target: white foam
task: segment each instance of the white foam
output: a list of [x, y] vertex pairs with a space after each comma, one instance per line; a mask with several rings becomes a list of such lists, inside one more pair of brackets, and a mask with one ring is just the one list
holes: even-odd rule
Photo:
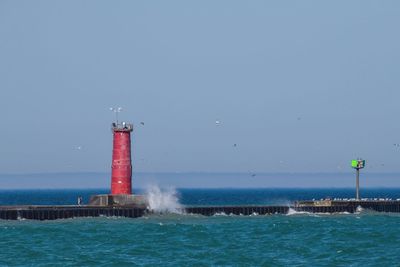
[[297, 211], [292, 208], [289, 208], [287, 213], [285, 214], [289, 216], [296, 215], [307, 214], [311, 214], [310, 212], [302, 211]]
[[361, 206], [357, 206], [356, 211], [357, 215], [358, 214], [364, 211], [364, 210]]
[[321, 216], [338, 215], [348, 215], [352, 213], [346, 212], [348, 211], [340, 212], [332, 212], [334, 213], [326, 212], [311, 212], [301, 211], [297, 211], [291, 208], [289, 208], [288, 212], [286, 215], [290, 216], [293, 215], [308, 215], [317, 217]]
[[183, 209], [179, 201], [175, 188], [170, 187], [161, 189], [156, 185], [152, 185], [147, 187], [146, 193], [146, 197], [149, 205], [148, 209], [156, 213], [174, 213], [181, 214]]

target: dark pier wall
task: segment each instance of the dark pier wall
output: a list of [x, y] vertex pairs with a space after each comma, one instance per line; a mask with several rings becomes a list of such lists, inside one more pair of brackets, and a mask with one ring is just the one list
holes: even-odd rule
[[368, 210], [379, 212], [391, 212], [400, 213], [400, 201], [394, 200], [371, 201], [365, 200], [367, 201], [332, 201], [331, 205], [323, 206], [313, 205], [311, 201], [305, 201], [303, 205], [301, 201], [294, 206], [295, 211], [303, 211], [315, 213], [328, 213], [347, 212], [352, 213], [356, 212], [359, 207], [363, 209]]
[[186, 213], [195, 214], [199, 214], [209, 216], [220, 213], [224, 213], [228, 215], [232, 214], [237, 215], [249, 215], [256, 214], [260, 215], [275, 214], [286, 214], [289, 210], [289, 206], [209, 206], [207, 207], [186, 207], [185, 209]]
[[[211, 216], [220, 213], [238, 215], [250, 215], [255, 214], [259, 215], [280, 214], [287, 214], [291, 208], [296, 211], [303, 211], [313, 213], [333, 213], [344, 212], [353, 213], [357, 211], [358, 207], [379, 212], [400, 212], [400, 201], [348, 201], [346, 202], [333, 202], [330, 206], [305, 205], [283, 206], [202, 206], [186, 207], [181, 211], [191, 214], [198, 214], [206, 216]], [[83, 217], [98, 217], [102, 216], [109, 217], [113, 216], [134, 218], [141, 217], [152, 212], [143, 207], [113, 206], [0, 206], [0, 219], [11, 220], [25, 219], [38, 220], [50, 220]]]
[[380, 212], [393, 212], [397, 213], [400, 212], [400, 201], [396, 201], [392, 200], [394, 201], [353, 201], [349, 203], [350, 206], [357, 207], [359, 206], [365, 209]]
[[51, 207], [41, 207], [19, 208], [18, 207], [12, 208], [9, 207], [5, 208], [0, 207], [0, 219], [13, 220], [21, 219], [44, 220], [51, 220], [72, 218], [83, 217], [98, 217], [103, 216], [108, 217], [115, 216], [135, 218], [143, 216], [146, 210], [143, 208], [112, 207], [81, 207], [79, 206], [73, 207], [53, 206]]

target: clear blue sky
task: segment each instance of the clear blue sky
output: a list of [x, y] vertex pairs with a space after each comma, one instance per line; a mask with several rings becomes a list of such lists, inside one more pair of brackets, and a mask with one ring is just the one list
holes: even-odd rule
[[111, 105], [124, 107], [121, 119], [135, 122], [136, 128], [133, 134], [133, 163], [136, 172], [179, 172], [190, 171], [215, 172], [349, 172], [349, 161], [356, 157], [366, 158], [369, 172], [400, 172], [400, 148], [393, 145], [400, 142], [400, 72], [399, 1], [8, 1], [0, 0], [0, 159], [0, 173], [71, 172], [108, 172], [111, 164], [111, 139], [110, 124], [114, 117], [108, 109]]

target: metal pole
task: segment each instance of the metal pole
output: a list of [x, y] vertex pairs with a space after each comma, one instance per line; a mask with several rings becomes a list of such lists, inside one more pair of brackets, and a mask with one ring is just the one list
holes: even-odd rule
[[359, 191], [359, 174], [360, 170], [358, 167], [356, 170], [356, 200], [360, 200]]

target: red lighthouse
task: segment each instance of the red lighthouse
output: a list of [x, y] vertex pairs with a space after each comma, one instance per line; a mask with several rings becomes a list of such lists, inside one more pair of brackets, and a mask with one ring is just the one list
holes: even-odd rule
[[[118, 206], [141, 207], [147, 207], [148, 203], [147, 199], [142, 195], [132, 195], [132, 180], [131, 182], [132, 175], [131, 150], [131, 140], [130, 136], [133, 129], [133, 124], [124, 122], [118, 123], [118, 116], [116, 122], [112, 123], [113, 141], [111, 180], [111, 194], [94, 195], [90, 197], [89, 205], [94, 206]], [[111, 110], [115, 111], [117, 116], [121, 108]]]
[[111, 195], [126, 194], [132, 194], [132, 186], [131, 179], [132, 175], [131, 152], [131, 140], [130, 135], [133, 130], [133, 124], [123, 122], [121, 123], [112, 123], [113, 141], [112, 166], [111, 191]]

